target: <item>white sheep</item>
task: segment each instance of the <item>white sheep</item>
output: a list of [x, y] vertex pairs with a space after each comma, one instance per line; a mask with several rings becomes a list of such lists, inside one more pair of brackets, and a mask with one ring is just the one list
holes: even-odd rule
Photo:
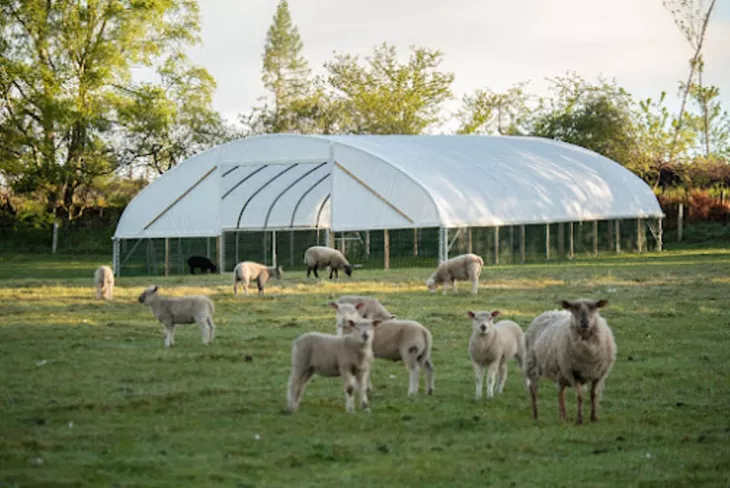
[[485, 366], [487, 370], [487, 397], [491, 399], [494, 395], [495, 378], [499, 375], [497, 389], [498, 394], [502, 393], [507, 377], [507, 364], [510, 359], [515, 358], [522, 369], [525, 355], [525, 343], [523, 331], [517, 323], [509, 320], [503, 320], [495, 324], [493, 319], [501, 314], [500, 310], [491, 311], [467, 312], [467, 316], [471, 318], [473, 331], [469, 341], [469, 353], [476, 379], [476, 388], [475, 397], [478, 401], [482, 396]]
[[342, 376], [346, 395], [346, 411], [350, 413], [354, 412], [354, 394], [356, 389], [360, 397], [361, 407], [366, 412], [370, 412], [366, 388], [373, 358], [372, 344], [374, 328], [379, 326], [380, 322], [354, 317], [345, 325], [349, 333], [342, 336], [312, 332], [306, 333], [294, 340], [292, 346], [292, 369], [288, 385], [288, 411], [292, 413], [298, 410], [302, 395], [307, 384], [315, 373], [327, 377]]
[[447, 295], [447, 285], [450, 285], [456, 293], [456, 280], [469, 280], [472, 284], [471, 294], [476, 295], [478, 291], [479, 279], [484, 262], [478, 255], [472, 254], [464, 254], [442, 262], [426, 282], [426, 286], [431, 293], [435, 292], [439, 285], [443, 285], [443, 294]]
[[338, 304], [347, 303], [355, 305], [362, 304], [358, 309], [359, 314], [364, 318], [375, 320], [391, 320], [397, 318], [396, 315], [390, 313], [377, 299], [373, 297], [349, 295], [339, 297], [336, 301]]
[[559, 389], [558, 399], [560, 419], [566, 420], [564, 393], [568, 386], [574, 387], [577, 395], [577, 414], [576, 423], [581, 424], [583, 420], [582, 395], [582, 386], [590, 382], [591, 412], [591, 421], [597, 421], [597, 405], [607, 377], [611, 370], [615, 361], [617, 350], [613, 334], [605, 319], [598, 313], [598, 309], [607, 306], [607, 300], [583, 300], [571, 301], [563, 300], [560, 305], [567, 310], [545, 312], [534, 319], [526, 333], [526, 376], [529, 381], [532, 404], [533, 418], [538, 419], [537, 398], [537, 386], [540, 377], [546, 377], [556, 382]]
[[139, 302], [149, 306], [153, 313], [163, 325], [165, 329], [164, 347], [167, 348], [174, 344], [174, 332], [177, 324], [186, 324], [197, 323], [201, 330], [203, 343], [208, 346], [213, 341], [215, 333], [215, 325], [212, 319], [212, 315], [214, 311], [214, 304], [207, 296], [195, 295], [180, 297], [165, 297], [158, 295], [158, 286], [150, 286], [137, 298]]
[[106, 300], [112, 299], [113, 295], [113, 290], [115, 282], [113, 270], [108, 266], [104, 265], [97, 269], [94, 274], [94, 282], [96, 289], [96, 296], [97, 300], [103, 298]]
[[270, 267], [254, 262], [245, 261], [236, 265], [233, 272], [234, 278], [233, 290], [236, 297], [239, 283], [243, 283], [244, 293], [248, 297], [248, 286], [253, 279], [257, 281], [259, 295], [264, 295], [264, 285], [270, 278], [281, 279], [283, 272], [281, 266], [275, 267]]
[[[375, 331], [372, 348], [374, 357], [396, 361], [402, 360], [409, 373], [409, 382], [408, 395], [414, 395], [418, 392], [419, 384], [419, 371], [422, 366], [426, 372], [426, 390], [429, 395], [434, 393], [434, 368], [431, 360], [432, 336], [429, 330], [418, 322], [403, 320], [388, 320], [382, 322]], [[364, 309], [364, 303], [357, 304], [330, 302], [329, 304], [337, 313], [337, 334], [342, 335], [348, 333], [348, 328], [343, 326], [347, 321], [360, 316], [360, 311]], [[368, 387], [372, 391], [372, 386], [369, 382]]]
[[329, 279], [332, 279], [333, 272], [338, 279], [339, 275], [338, 270], [342, 269], [349, 278], [352, 274], [352, 266], [340, 251], [332, 248], [320, 246], [312, 246], [305, 251], [304, 262], [307, 266], [307, 277], [310, 277], [310, 273], [313, 271], [316, 278], [319, 278], [317, 271], [319, 267], [330, 267], [330, 272]]

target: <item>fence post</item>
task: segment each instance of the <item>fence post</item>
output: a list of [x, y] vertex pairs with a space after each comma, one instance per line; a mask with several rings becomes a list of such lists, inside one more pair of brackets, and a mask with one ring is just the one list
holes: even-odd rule
[[469, 227], [468, 230], [468, 253], [472, 253], [473, 251], [473, 246], [472, 231], [472, 227]]
[[663, 217], [659, 217], [657, 222], [658, 226], [657, 235], [657, 251], [661, 252], [663, 249]]
[[418, 256], [418, 228], [414, 228], [413, 231], [413, 256], [416, 257]]
[[679, 204], [678, 213], [678, 242], [682, 242], [683, 233], [684, 211], [684, 205], [681, 201]]
[[371, 250], [370, 243], [370, 231], [366, 231], [365, 236], [365, 245], [366, 249], [365, 251], [368, 258], [370, 257]]
[[448, 229], [443, 226], [439, 228], [439, 263], [445, 262], [448, 258]]
[[390, 269], [390, 250], [389, 233], [388, 229], [384, 229], [384, 269], [386, 270]]
[[220, 236], [216, 236], [216, 247], [218, 256], [219, 272], [221, 275], [224, 271], [225, 261], [225, 237], [224, 239], [225, 234], [223, 231]]
[[206, 237], [206, 256], [209, 260], [211, 257], [210, 238]]
[[271, 248], [272, 258], [272, 265], [273, 267], [277, 267], [277, 248], [276, 235], [276, 231], [272, 231], [272, 244]]
[[[494, 231], [494, 237], [495, 259], [495, 265], [498, 265], [499, 263], [499, 226], [495, 226]], [[471, 244], [471, 240], [470, 238], [470, 242]]]
[[618, 220], [615, 220], [615, 249], [617, 254], [621, 254], [621, 248], [620, 227], [620, 220], [616, 219]]
[[593, 221], [593, 253], [594, 257], [598, 257], [598, 221]]
[[169, 276], [170, 266], [170, 245], [169, 238], [165, 238], [165, 260], [164, 275], [165, 277]]
[[113, 250], [113, 258], [112, 262], [114, 275], [117, 277], [120, 276], [120, 241], [116, 238], [112, 238]]
[[550, 259], [550, 225], [548, 222], [545, 227], [546, 231], [545, 238], [546, 260], [549, 261]]
[[643, 247], [643, 218], [639, 217], [637, 220], [637, 243], [638, 253], [642, 253]]
[[573, 222], [570, 222], [569, 227], [569, 259], [574, 259], [574, 227]]
[[52, 254], [56, 254], [57, 252], [58, 238], [58, 222], [54, 221], [53, 225], [52, 242]]
[[521, 225], [520, 228], [520, 261], [523, 265], [525, 262], [525, 248], [526, 232], [525, 225]]

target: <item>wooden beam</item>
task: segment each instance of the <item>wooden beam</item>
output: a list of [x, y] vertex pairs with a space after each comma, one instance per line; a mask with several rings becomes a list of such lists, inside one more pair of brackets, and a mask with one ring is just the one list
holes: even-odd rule
[[174, 206], [192, 191], [196, 187], [201, 183], [211, 174], [217, 169], [217, 166], [214, 166], [191, 186], [184, 192], [179, 196], [160, 213], [151, 221], [143, 228], [146, 230], [151, 226], [164, 215]]
[[348, 175], [371, 193], [384, 203], [403, 217], [410, 223], [414, 223], [414, 221], [406, 214], [394, 205], [387, 200], [385, 198], [372, 188], [345, 168], [339, 163], [335, 162], [334, 164], [340, 169]]

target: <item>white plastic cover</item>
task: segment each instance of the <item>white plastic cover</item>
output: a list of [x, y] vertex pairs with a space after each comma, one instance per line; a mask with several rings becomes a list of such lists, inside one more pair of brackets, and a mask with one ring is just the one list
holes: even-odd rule
[[[210, 236], [232, 229], [332, 228], [337, 231], [442, 226], [448, 227], [508, 225], [663, 216], [653, 191], [639, 178], [615, 162], [580, 147], [541, 138], [523, 137], [438, 135], [432, 136], [313, 136], [280, 134], [247, 138], [221, 145], [183, 162], [143, 190], [125, 209], [116, 231], [116, 238]], [[214, 167], [216, 169], [186, 194], [188, 190]]]

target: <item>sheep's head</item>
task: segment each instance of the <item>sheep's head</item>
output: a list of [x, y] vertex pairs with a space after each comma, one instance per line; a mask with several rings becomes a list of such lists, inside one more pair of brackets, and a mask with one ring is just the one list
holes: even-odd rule
[[283, 270], [281, 266], [277, 266], [276, 268], [273, 268], [272, 275], [272, 277], [280, 280], [283, 274]]
[[342, 335], [355, 335], [360, 343], [364, 345], [372, 342], [374, 330], [381, 322], [379, 319], [374, 321], [357, 316], [353, 316], [345, 321], [342, 328]]
[[609, 302], [605, 299], [600, 300], [577, 300], [573, 301], [563, 300], [560, 302], [561, 306], [572, 314], [571, 325], [584, 340], [592, 335], [596, 320], [597, 310], [606, 306]]
[[359, 304], [361, 307], [365, 304], [360, 303], [356, 305], [349, 303], [328, 302], [328, 305], [336, 311], [336, 321], [337, 335], [343, 335], [343, 330], [348, 319], [358, 320], [363, 318], [360, 313], [357, 307]]
[[502, 313], [498, 309], [493, 311], [480, 311], [476, 312], [468, 311], [466, 315], [472, 319], [472, 323], [473, 331], [480, 335], [485, 336], [492, 330], [494, 323], [494, 319]]
[[435, 280], [433, 276], [428, 279], [425, 283], [430, 293], [435, 293], [437, 290], [437, 285]]
[[347, 264], [344, 265], [344, 270], [345, 274], [349, 277], [351, 277], [353, 269], [352, 266], [353, 265]]
[[146, 304], [148, 299], [157, 293], [158, 289], [158, 286], [154, 285], [150, 285], [149, 287], [145, 289], [139, 297], [138, 299], [139, 303]]

